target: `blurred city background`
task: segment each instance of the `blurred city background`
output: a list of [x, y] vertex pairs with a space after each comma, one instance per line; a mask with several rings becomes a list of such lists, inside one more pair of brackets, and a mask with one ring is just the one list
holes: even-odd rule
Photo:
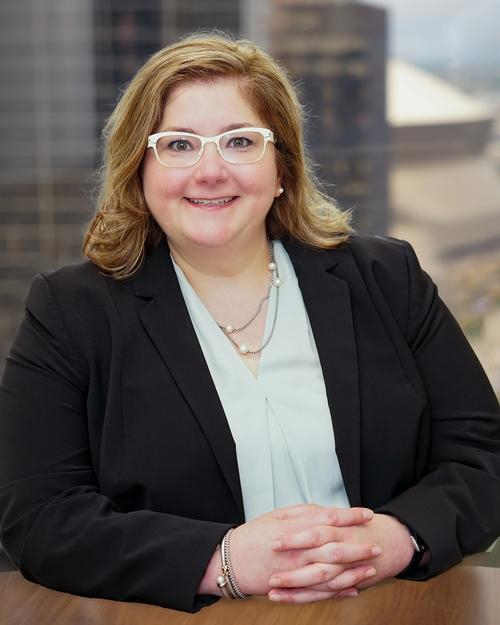
[[357, 230], [409, 239], [472, 343], [495, 388], [500, 394], [500, 28], [499, 0], [478, 0], [474, 3], [457, 0], [380, 0], [366, 3], [335, 0], [19, 0], [2, 0], [0, 11], [0, 369], [22, 313], [23, 300], [32, 277], [37, 272], [80, 260], [81, 235], [93, 212], [91, 176], [100, 162], [100, 132], [124, 85], [152, 52], [185, 34], [212, 27], [255, 40], [282, 61], [290, 71], [307, 111], [307, 142], [325, 188], [345, 208], [353, 209]]

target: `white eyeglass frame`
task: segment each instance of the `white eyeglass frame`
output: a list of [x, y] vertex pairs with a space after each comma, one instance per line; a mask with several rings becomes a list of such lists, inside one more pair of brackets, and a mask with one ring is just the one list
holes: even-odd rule
[[[233, 165], [245, 165], [257, 162], [264, 156], [268, 142], [275, 143], [274, 133], [270, 130], [266, 128], [254, 127], [244, 127], [227, 131], [212, 137], [207, 137], [191, 133], [187, 133], [172, 131], [167, 131], [151, 134], [148, 138], [147, 148], [152, 148], [159, 163], [165, 167], [191, 167], [198, 163], [203, 155], [206, 144], [210, 143], [214, 143], [221, 158], [227, 163]], [[233, 162], [226, 159], [223, 154], [220, 145], [220, 139], [225, 136], [249, 131], [253, 132], [257, 132], [263, 136], [264, 142], [262, 153], [258, 158], [252, 161], [244, 162]], [[190, 164], [182, 165], [168, 165], [162, 162], [157, 151], [157, 141], [164, 137], [179, 137], [194, 138], [199, 140], [201, 144], [196, 160]]]

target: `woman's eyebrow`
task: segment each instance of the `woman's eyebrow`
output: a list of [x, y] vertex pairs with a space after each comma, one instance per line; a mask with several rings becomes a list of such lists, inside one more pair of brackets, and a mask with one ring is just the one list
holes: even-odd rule
[[231, 124], [227, 126], [222, 129], [222, 132], [226, 132], [237, 129], [247, 127], [254, 127], [256, 123], [250, 122], [238, 122], [240, 123]]
[[[238, 122], [236, 123], [230, 124], [222, 128], [219, 134], [240, 128], [249, 127], [253, 127], [255, 124], [252, 122]], [[175, 132], [184, 133], [197, 134], [194, 129], [185, 127], [168, 127], [160, 131], [162, 132]]]
[[196, 134], [194, 130], [192, 128], [176, 127], [168, 127], [166, 128], [161, 130], [161, 132], [176, 132], [185, 133]]

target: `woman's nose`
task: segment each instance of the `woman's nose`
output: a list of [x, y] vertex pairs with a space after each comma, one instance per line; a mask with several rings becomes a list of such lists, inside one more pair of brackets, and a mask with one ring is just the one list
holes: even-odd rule
[[227, 164], [220, 155], [218, 151], [215, 143], [207, 143], [199, 161], [195, 166], [194, 177], [197, 181], [204, 181], [212, 183], [224, 179], [227, 175]]

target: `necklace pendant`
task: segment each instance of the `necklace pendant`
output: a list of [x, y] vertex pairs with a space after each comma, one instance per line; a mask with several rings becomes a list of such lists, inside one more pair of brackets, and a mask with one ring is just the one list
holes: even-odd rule
[[238, 350], [240, 354], [246, 354], [249, 352], [249, 348], [244, 344], [242, 344], [238, 346]]

